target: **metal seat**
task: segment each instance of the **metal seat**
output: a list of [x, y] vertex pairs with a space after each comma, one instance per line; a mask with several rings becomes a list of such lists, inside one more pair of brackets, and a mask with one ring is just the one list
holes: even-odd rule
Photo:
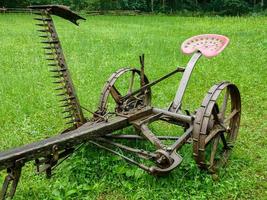
[[202, 34], [204, 35], [200, 35], [194, 36], [190, 38], [183, 42], [181, 49], [184, 54], [191, 54], [195, 52], [200, 51], [205, 57], [210, 58], [217, 56], [220, 52], [221, 53], [228, 44], [229, 43], [229, 39], [226, 36], [214, 34]]

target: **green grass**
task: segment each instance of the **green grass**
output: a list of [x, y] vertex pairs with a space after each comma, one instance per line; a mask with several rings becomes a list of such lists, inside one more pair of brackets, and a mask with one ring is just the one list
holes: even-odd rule
[[[139, 66], [138, 56], [144, 52], [146, 56], [146, 72], [151, 81], [172, 70], [179, 65], [185, 65], [190, 57], [181, 54], [179, 49], [182, 42], [193, 35], [205, 33], [216, 33], [226, 35], [230, 38], [230, 44], [220, 56], [209, 60], [203, 57], [194, 72], [184, 100], [184, 108], [193, 111], [199, 107], [205, 94], [212, 85], [222, 80], [228, 80], [238, 85], [242, 96], [242, 114], [241, 125], [238, 140], [228, 165], [219, 172], [219, 179], [215, 182], [210, 175], [199, 170], [195, 164], [192, 155], [191, 145], [186, 145], [182, 151], [184, 159], [183, 164], [166, 177], [158, 178], [152, 176], [116, 157], [91, 145], [87, 145], [66, 161], [55, 171], [55, 175], [48, 181], [44, 175], [39, 176], [35, 174], [32, 163], [26, 165], [23, 170], [23, 175], [19, 184], [15, 199], [114, 199], [118, 200], [125, 199], [267, 199], [267, 96], [266, 87], [267, 75], [266, 71], [267, 55], [267, 17], [230, 18], [214, 17], [192, 18], [157, 16], [137, 16], [133, 17], [115, 16], [89, 17], [79, 28], [59, 18], [55, 20], [70, 70], [80, 98], [81, 104], [92, 110], [96, 110], [100, 92], [106, 79], [116, 70], [125, 66]], [[25, 144], [56, 134], [64, 128], [64, 122], [61, 117], [50, 76], [36, 32], [32, 16], [7, 14], [0, 16], [0, 94], [1, 98], [0, 109], [0, 150]], [[153, 105], [166, 108], [174, 97], [181, 75], [176, 76], [153, 88]], [[4, 170], [0, 177], [1, 182], [4, 178]]]

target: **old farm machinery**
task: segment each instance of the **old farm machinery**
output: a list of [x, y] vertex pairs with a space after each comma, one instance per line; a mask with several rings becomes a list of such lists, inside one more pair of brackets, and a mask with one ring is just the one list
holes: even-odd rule
[[[49, 178], [54, 167], [74, 151], [78, 145], [88, 142], [120, 156], [131, 163], [154, 175], [163, 175], [175, 169], [182, 162], [182, 157], [178, 152], [185, 143], [191, 143], [193, 147], [193, 156], [199, 168], [214, 172], [227, 161], [230, 152], [234, 145], [237, 135], [240, 122], [241, 102], [238, 88], [232, 83], [224, 81], [212, 86], [206, 95], [201, 105], [195, 112], [183, 111], [182, 106], [183, 97], [191, 75], [200, 56], [211, 58], [222, 52], [229, 42], [228, 38], [222, 35], [210, 34], [199, 35], [188, 39], [181, 46], [182, 53], [193, 54], [186, 67], [178, 67], [169, 73], [150, 83], [144, 72], [144, 55], [140, 56], [141, 68], [122, 68], [112, 74], [105, 84], [100, 96], [99, 106], [90, 119], [86, 118], [82, 112], [86, 109], [80, 105], [64, 56], [58, 36], [51, 15], [57, 15], [77, 25], [77, 20], [84, 19], [64, 6], [52, 5], [46, 6], [35, 6], [29, 7], [36, 13], [40, 35], [43, 40], [46, 58], [49, 62], [50, 70], [55, 79], [54, 83], [58, 85], [56, 89], [59, 93], [64, 111], [64, 118], [68, 119], [69, 128], [57, 135], [41, 141], [5, 151], [0, 153], [0, 170], [7, 169], [7, 175], [2, 186], [1, 199], [14, 196], [20, 177], [22, 168], [26, 162], [34, 160], [38, 172], [45, 172]], [[162, 109], [151, 106], [151, 87], [178, 73], [183, 73], [175, 98], [167, 109]], [[179, 136], [158, 136], [150, 129], [150, 124], [160, 121], [182, 127], [183, 133]], [[120, 142], [131, 139], [149, 141], [154, 147], [154, 152], [138, 148], [134, 148]], [[135, 134], [123, 134], [118, 131], [130, 126], [134, 127]], [[126, 156], [121, 150], [134, 154], [138, 159]], [[126, 76], [129, 80], [122, 84], [118, 84], [119, 79]], [[162, 141], [175, 141], [167, 144]], [[142, 159], [149, 160], [142, 163]]]

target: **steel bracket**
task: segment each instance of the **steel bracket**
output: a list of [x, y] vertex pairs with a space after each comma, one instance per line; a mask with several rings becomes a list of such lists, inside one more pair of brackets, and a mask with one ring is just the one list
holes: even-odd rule
[[17, 186], [20, 179], [22, 168], [23, 167], [25, 162], [24, 163], [23, 159], [19, 159], [21, 160], [17, 160], [12, 167], [7, 168], [7, 173], [8, 173], [6, 177], [5, 178], [4, 182], [2, 186], [0, 197], [0, 200], [3, 200], [7, 198], [8, 197], [12, 199], [16, 191]]

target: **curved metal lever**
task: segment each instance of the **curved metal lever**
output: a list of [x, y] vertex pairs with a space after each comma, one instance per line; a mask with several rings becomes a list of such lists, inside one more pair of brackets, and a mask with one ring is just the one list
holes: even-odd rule
[[65, 19], [75, 24], [75, 25], [79, 25], [77, 21], [81, 19], [83, 20], [87, 20], [86, 19], [71, 11], [68, 7], [61, 5], [36, 5], [34, 6], [29, 6], [30, 9], [43, 10], [45, 10], [49, 12], [49, 14], [54, 15], [56, 15]]
[[149, 172], [154, 175], [156, 175], [165, 174], [171, 171], [177, 167], [182, 161], [183, 159], [180, 155], [175, 152], [174, 152], [168, 157], [170, 158], [174, 161], [172, 163], [169, 167], [165, 168], [161, 168], [156, 166], [153, 166], [149, 168]]

